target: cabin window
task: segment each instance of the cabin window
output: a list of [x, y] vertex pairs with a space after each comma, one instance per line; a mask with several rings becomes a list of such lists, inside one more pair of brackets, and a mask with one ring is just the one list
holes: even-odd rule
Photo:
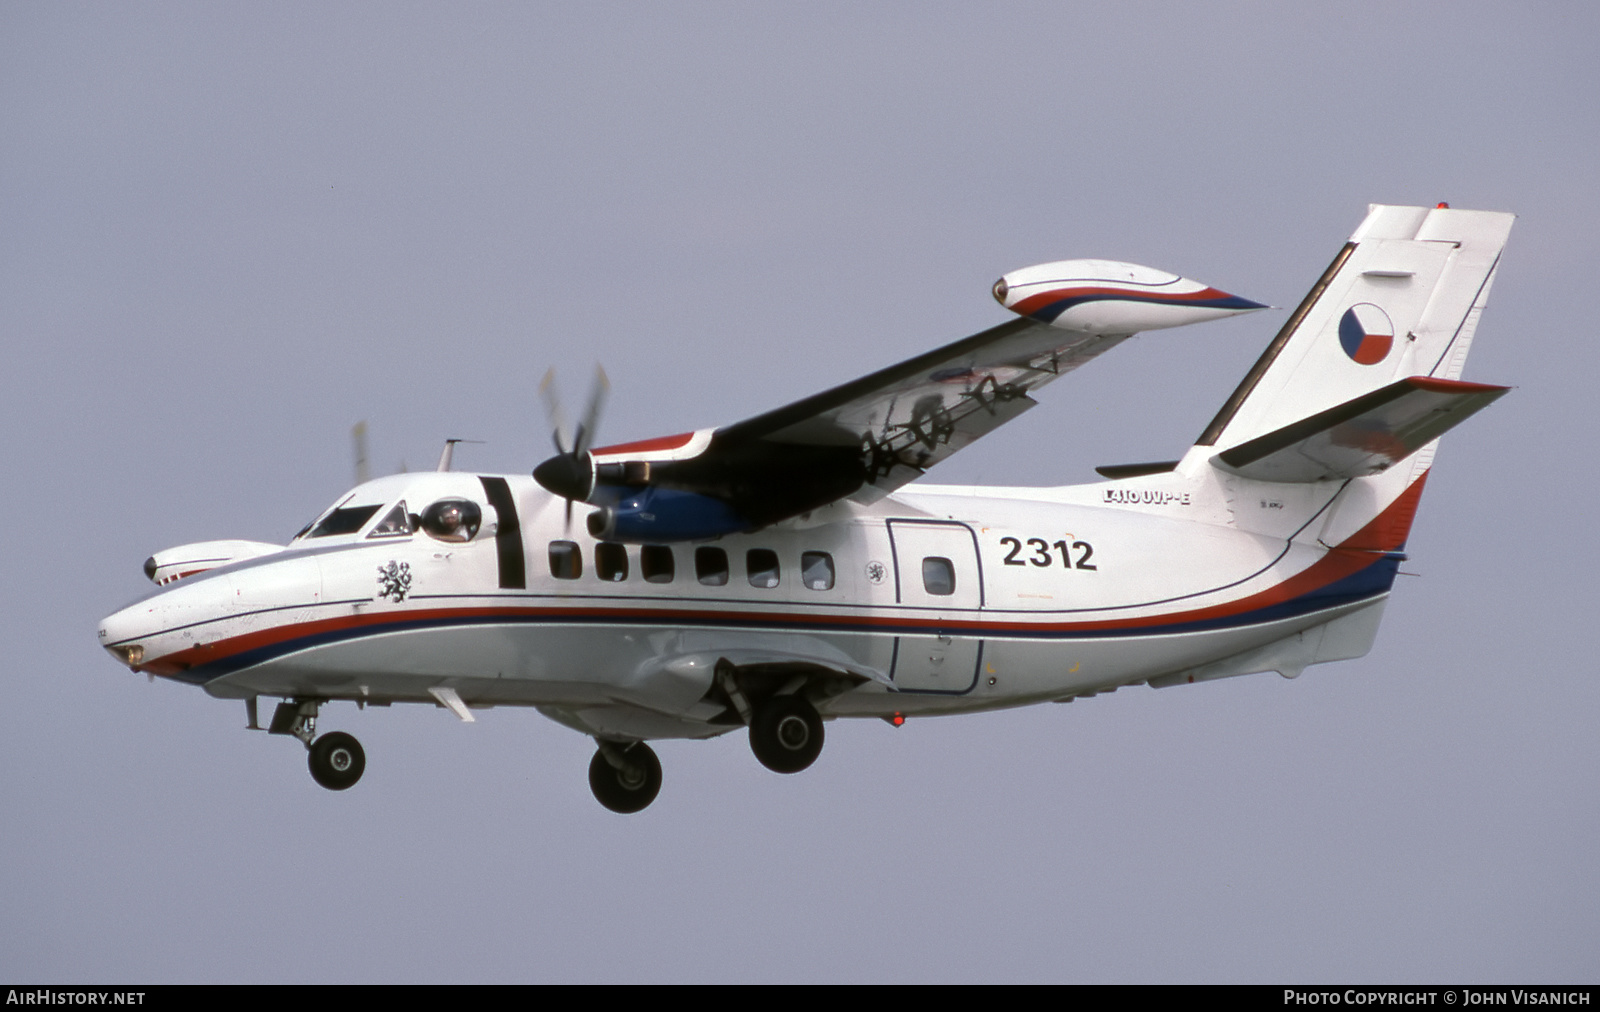
[[647, 545], [642, 547], [640, 555], [641, 572], [646, 582], [659, 583], [671, 583], [675, 576], [675, 564], [672, 550], [669, 546], [657, 545]]
[[695, 558], [696, 576], [700, 584], [710, 586], [722, 586], [727, 584], [729, 579], [729, 561], [725, 549], [714, 547], [701, 547], [696, 549]]
[[413, 534], [415, 530], [413, 517], [407, 512], [406, 503], [402, 500], [386, 514], [367, 536], [371, 538], [379, 538], [405, 536]]
[[351, 534], [358, 532], [380, 509], [380, 504], [369, 506], [343, 507], [334, 510], [328, 514], [310, 530], [306, 537], [311, 538]]
[[780, 570], [778, 557], [775, 551], [767, 549], [752, 549], [747, 552], [747, 567], [750, 586], [766, 589], [776, 588], [780, 581]]
[[551, 575], [558, 579], [571, 580], [581, 578], [583, 567], [581, 552], [578, 545], [571, 541], [556, 541], [549, 544], [549, 563]]
[[628, 573], [628, 559], [626, 545], [614, 542], [599, 542], [595, 549], [595, 562], [597, 574], [601, 580], [609, 582], [620, 582], [626, 580]]
[[804, 586], [810, 590], [823, 591], [831, 590], [835, 582], [835, 573], [834, 564], [830, 554], [825, 552], [804, 552], [801, 561], [801, 575]]
[[482, 514], [478, 505], [470, 500], [453, 498], [440, 500], [425, 508], [419, 519], [419, 526], [428, 534], [438, 540], [451, 543], [461, 543], [469, 541], [475, 536], [481, 526]]
[[953, 563], [946, 557], [925, 557], [922, 562], [922, 574], [925, 591], [932, 596], [952, 596], [955, 592], [956, 581]]

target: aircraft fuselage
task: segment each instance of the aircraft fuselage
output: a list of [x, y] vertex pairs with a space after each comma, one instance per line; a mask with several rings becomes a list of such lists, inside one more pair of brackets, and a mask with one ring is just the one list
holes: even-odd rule
[[[448, 473], [396, 476], [364, 484], [343, 501], [375, 504], [374, 522], [398, 503], [460, 498], [479, 504], [486, 523], [468, 542], [447, 544], [420, 529], [387, 538], [368, 531], [299, 539], [282, 551], [189, 576], [106, 619], [103, 645], [142, 648], [137, 669], [200, 685], [214, 696], [434, 703], [447, 688], [469, 707], [528, 705], [589, 734], [621, 740], [711, 736], [737, 727], [712, 689], [715, 665], [846, 678], [816, 702], [823, 716], [882, 716], [964, 712], [1066, 698], [1191, 672], [1288, 640], [1347, 616], [1344, 647], [1300, 645], [1299, 664], [1364, 653], [1392, 578], [1396, 544], [1330, 552], [1323, 535], [1337, 526], [1336, 497], [1346, 483], [1314, 485], [1303, 503], [1252, 503], [1243, 519], [1224, 482], [1167, 475], [1059, 489], [909, 488], [871, 507], [842, 504], [780, 527], [698, 544], [622, 545], [567, 528], [563, 502], [527, 478]], [[515, 518], [503, 518], [492, 502], [495, 486], [508, 490]]]

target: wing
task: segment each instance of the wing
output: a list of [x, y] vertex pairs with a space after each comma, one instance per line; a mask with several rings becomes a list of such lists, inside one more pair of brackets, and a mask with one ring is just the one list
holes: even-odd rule
[[1017, 319], [770, 412], [714, 431], [710, 449], [740, 451], [782, 459], [793, 454], [795, 448], [842, 449], [853, 460], [860, 484], [849, 496], [862, 501], [876, 500], [925, 473], [932, 466], [1036, 405], [1030, 393], [1115, 346], [1130, 335], [1069, 332], [1029, 319]]
[[552, 492], [603, 506], [589, 521], [595, 535], [637, 541], [703, 538], [766, 526], [843, 499], [873, 502], [925, 473], [929, 468], [1034, 406], [1033, 392], [1115, 346], [1136, 332], [1266, 308], [1163, 271], [1105, 261], [1068, 261], [1015, 271], [994, 285], [995, 297], [1022, 317], [767, 413], [714, 430], [596, 449], [586, 461], [574, 453], [545, 462], [535, 474]]

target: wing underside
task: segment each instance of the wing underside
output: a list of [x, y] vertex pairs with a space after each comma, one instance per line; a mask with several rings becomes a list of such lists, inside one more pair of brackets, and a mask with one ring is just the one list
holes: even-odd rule
[[1027, 319], [1019, 319], [749, 420], [716, 431], [711, 447], [767, 444], [776, 455], [796, 446], [845, 448], [859, 459], [862, 485], [851, 497], [865, 502], [881, 498], [969, 444], [1037, 404], [1029, 394], [1122, 342], [1127, 334], [1092, 334], [1066, 331]]

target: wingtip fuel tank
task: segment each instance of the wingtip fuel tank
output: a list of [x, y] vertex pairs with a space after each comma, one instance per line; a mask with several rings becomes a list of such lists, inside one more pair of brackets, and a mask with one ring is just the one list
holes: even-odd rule
[[1067, 260], [1032, 266], [1010, 272], [996, 282], [992, 290], [997, 301], [1019, 315], [1068, 330], [1096, 333], [1130, 333], [1172, 327], [1263, 309], [1269, 307], [1172, 273], [1139, 265], [1105, 260]]

